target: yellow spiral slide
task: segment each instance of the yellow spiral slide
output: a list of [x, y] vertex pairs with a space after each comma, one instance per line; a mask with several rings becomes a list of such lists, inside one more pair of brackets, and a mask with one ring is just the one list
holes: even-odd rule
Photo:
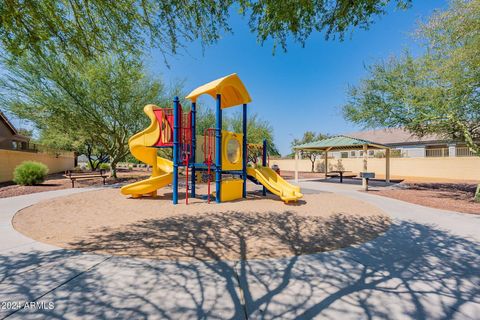
[[154, 112], [155, 109], [160, 109], [156, 106], [150, 104], [144, 107], [144, 111], [151, 120], [149, 127], [142, 131], [132, 136], [129, 140], [129, 147], [132, 155], [137, 159], [151, 166], [152, 170], [151, 176], [147, 179], [127, 185], [121, 188], [121, 193], [125, 195], [131, 195], [134, 197], [140, 197], [144, 195], [155, 196], [158, 189], [166, 186], [172, 182], [172, 178], [173, 164], [170, 160], [157, 156], [157, 149], [153, 147], [157, 142], [160, 136], [160, 126]]

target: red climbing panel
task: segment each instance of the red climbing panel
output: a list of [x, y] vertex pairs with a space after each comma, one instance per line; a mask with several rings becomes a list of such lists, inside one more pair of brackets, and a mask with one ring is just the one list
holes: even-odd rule
[[[160, 135], [158, 140], [154, 146], [161, 147], [173, 147], [173, 135], [174, 121], [173, 108], [162, 108], [160, 109], [154, 110], [155, 115], [160, 126]], [[183, 106], [179, 105], [180, 124], [179, 136], [179, 140], [182, 148], [181, 151], [186, 151], [186, 145], [190, 146], [191, 149], [192, 127], [192, 117], [191, 112], [183, 113], [182, 107]]]
[[154, 146], [163, 147], [173, 147], [173, 129], [174, 121], [173, 112], [173, 108], [163, 108], [161, 109], [154, 110], [155, 115], [160, 126], [160, 135], [158, 140]]

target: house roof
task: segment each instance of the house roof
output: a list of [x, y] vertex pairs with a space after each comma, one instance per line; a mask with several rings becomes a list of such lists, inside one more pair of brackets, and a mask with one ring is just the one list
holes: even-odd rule
[[16, 140], [28, 142], [30, 140], [29, 138], [18, 133], [17, 129], [13, 126], [13, 125], [8, 119], [4, 113], [0, 111], [0, 121], [2, 121], [7, 127], [11, 132], [13, 136], [15, 139]]
[[195, 102], [200, 95], [207, 94], [211, 96], [215, 99], [217, 94], [221, 94], [221, 107], [222, 109], [248, 103], [252, 101], [250, 96], [243, 83], [235, 72], [229, 75], [210, 82], [197, 88], [190, 93], [186, 98], [194, 102]]
[[362, 149], [365, 144], [370, 148], [385, 149], [389, 148], [387, 146], [361, 139], [353, 138], [348, 136], [340, 135], [334, 137], [300, 145], [294, 146], [294, 149], [301, 150], [315, 150], [324, 151], [343, 150]]
[[362, 139], [370, 141], [381, 144], [389, 145], [406, 144], [412, 144], [429, 142], [433, 142], [446, 141], [444, 137], [437, 135], [432, 134], [421, 137], [416, 136], [403, 128], [387, 128], [381, 129], [370, 130], [348, 133], [344, 134], [347, 136], [359, 139]]
[[17, 130], [16, 129], [13, 125], [8, 119], [4, 113], [0, 111], [0, 120], [5, 123], [5, 124], [9, 130], [10, 130], [13, 135], [18, 134]]

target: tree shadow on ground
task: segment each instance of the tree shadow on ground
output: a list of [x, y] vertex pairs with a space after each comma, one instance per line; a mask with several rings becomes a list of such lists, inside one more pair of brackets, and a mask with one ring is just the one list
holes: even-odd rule
[[468, 201], [473, 203], [477, 185], [473, 184], [465, 184], [443, 183], [420, 183], [415, 184], [408, 184], [408, 190], [414, 190], [430, 192], [434, 192], [439, 198], [443, 198], [457, 200], [461, 200]]
[[302, 216], [290, 211], [261, 213], [246, 213], [233, 211], [212, 214], [182, 215], [157, 219], [149, 219], [115, 229], [103, 229], [98, 233], [94, 232], [86, 239], [70, 244], [70, 248], [86, 252], [130, 256], [142, 258], [153, 258], [173, 260], [238, 260], [272, 258], [315, 253], [333, 250], [369, 241], [388, 229], [391, 220], [384, 215], [360, 216], [339, 213], [328, 217]]
[[[254, 217], [230, 215], [242, 222], [238, 224], [216, 215], [214, 221], [174, 218], [167, 223], [154, 220], [148, 220], [134, 226], [124, 234], [112, 233], [95, 241], [78, 243], [82, 248], [94, 251], [105, 247], [111, 250], [122, 250], [141, 241], [153, 252], [160, 243], [166, 246], [171, 258], [186, 256], [194, 258], [194, 262], [133, 259], [85, 254], [69, 256], [67, 251], [37, 252], [0, 257], [0, 264], [3, 276], [0, 285], [1, 298], [22, 297], [29, 300], [53, 300], [57, 307], [53, 310], [36, 311], [53, 318], [90, 317], [192, 319], [233, 319], [254, 318], [258, 319], [363, 318], [386, 318], [445, 319], [475, 317], [480, 309], [479, 250], [478, 242], [457, 236], [430, 226], [407, 222], [397, 222], [383, 235], [365, 244], [338, 251], [287, 257], [280, 259], [247, 260], [252, 251], [249, 247], [248, 236], [263, 231], [297, 254], [308, 253], [322, 235], [298, 233], [298, 229], [305, 221], [285, 212], [278, 220], [278, 228], [271, 230], [271, 225], [259, 225]], [[337, 224], [322, 229], [336, 229], [342, 233], [339, 237], [350, 243], [357, 236], [349, 231], [364, 232], [347, 225], [352, 222], [339, 220]], [[239, 261], [227, 261], [219, 258], [227, 250], [232, 250]], [[225, 219], [229, 222], [227, 235], [212, 227], [216, 223], [223, 224]], [[96, 260], [82, 268], [71, 259]], [[52, 288], [38, 287], [48, 282], [56, 289], [48, 293]], [[331, 244], [326, 239], [320, 246], [327, 249]], [[27, 319], [29, 313], [16, 313]]]

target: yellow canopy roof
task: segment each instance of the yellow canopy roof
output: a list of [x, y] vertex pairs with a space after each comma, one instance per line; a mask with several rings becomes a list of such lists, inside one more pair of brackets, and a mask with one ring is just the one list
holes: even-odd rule
[[192, 91], [186, 98], [195, 103], [199, 95], [208, 94], [215, 99], [217, 94], [221, 94], [221, 108], [223, 109], [250, 102], [252, 101], [250, 96], [244, 85], [236, 73], [227, 76], [213, 81], [199, 87]]

